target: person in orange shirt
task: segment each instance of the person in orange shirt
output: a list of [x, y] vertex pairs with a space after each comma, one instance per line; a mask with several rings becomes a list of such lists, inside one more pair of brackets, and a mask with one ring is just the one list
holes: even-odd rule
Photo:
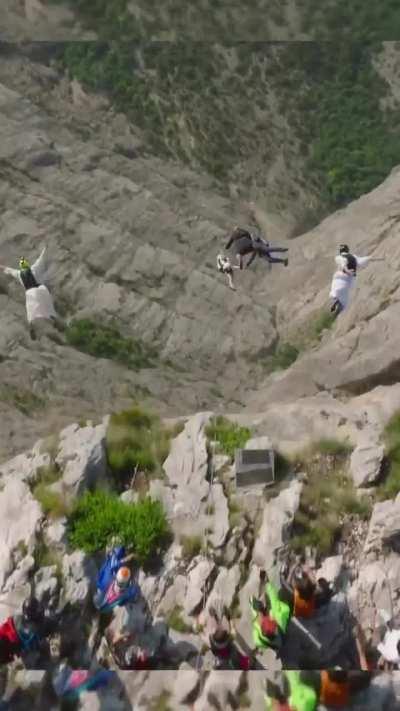
[[308, 619], [312, 617], [318, 609], [329, 602], [334, 593], [325, 578], [319, 578], [317, 582], [310, 569], [303, 566], [294, 570], [288, 581], [281, 579], [281, 586], [280, 597], [286, 601], [290, 606], [294, 617]]
[[312, 686], [318, 695], [319, 703], [333, 709], [347, 709], [351, 702], [352, 696], [363, 690], [369, 686], [372, 675], [370, 672], [359, 670], [328, 669], [320, 671], [302, 671], [300, 675], [302, 681], [310, 686]]

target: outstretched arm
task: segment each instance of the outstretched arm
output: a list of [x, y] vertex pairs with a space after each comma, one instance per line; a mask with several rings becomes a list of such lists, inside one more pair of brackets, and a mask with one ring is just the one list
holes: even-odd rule
[[1, 270], [6, 274], [12, 277], [17, 280], [19, 280], [19, 270], [18, 270], [4, 266], [5, 265], [0, 265], [0, 270]]
[[364, 266], [370, 262], [386, 261], [385, 260], [384, 258], [380, 258], [369, 256], [365, 256], [367, 257], [356, 257], [357, 261], [357, 265], [361, 267]]
[[39, 280], [43, 279], [46, 272], [46, 253], [47, 247], [45, 246], [42, 251], [38, 259], [34, 263], [31, 268], [31, 270], [35, 278]]

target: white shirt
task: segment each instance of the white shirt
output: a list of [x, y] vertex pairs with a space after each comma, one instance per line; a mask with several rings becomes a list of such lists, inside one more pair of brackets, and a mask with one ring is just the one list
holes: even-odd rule
[[400, 640], [400, 630], [391, 630], [386, 632], [384, 639], [382, 643], [378, 645], [378, 650], [382, 655], [386, 661], [391, 662], [395, 664], [400, 664], [400, 656], [397, 647], [397, 645]]
[[[335, 258], [335, 261], [337, 265], [341, 271], [345, 268], [347, 267], [347, 261], [345, 256], [341, 255], [337, 255]], [[370, 261], [371, 257], [369, 256], [363, 257], [359, 257], [355, 255], [353, 255], [355, 258], [357, 263], [357, 267], [362, 267], [364, 266]]]
[[217, 267], [219, 270], [223, 270], [223, 271], [231, 266], [229, 258], [225, 257], [221, 255], [217, 255]]

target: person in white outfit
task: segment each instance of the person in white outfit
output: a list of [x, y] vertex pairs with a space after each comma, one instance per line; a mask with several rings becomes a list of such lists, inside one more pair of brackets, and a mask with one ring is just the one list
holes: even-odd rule
[[384, 258], [374, 258], [370, 256], [361, 257], [351, 254], [348, 245], [342, 244], [339, 248], [339, 254], [334, 258], [338, 268], [333, 276], [330, 293], [330, 298], [332, 299], [331, 312], [337, 316], [348, 306], [352, 289], [355, 283], [358, 268], [362, 267], [373, 261], [384, 261]]
[[15, 269], [1, 265], [0, 266], [4, 273], [10, 275], [20, 283], [25, 290], [27, 318], [31, 337], [34, 341], [36, 337], [33, 325], [33, 322], [38, 319], [51, 319], [57, 327], [61, 326], [61, 322], [55, 310], [52, 298], [47, 288], [42, 282], [45, 279], [47, 271], [46, 260], [46, 246], [42, 251], [39, 257], [32, 265], [22, 256], [19, 261], [19, 269]]
[[382, 656], [380, 662], [381, 666], [383, 666], [385, 670], [389, 670], [398, 669], [400, 665], [400, 630], [388, 629], [385, 634], [383, 641], [378, 646], [378, 650]]
[[240, 266], [232, 265], [229, 258], [222, 255], [223, 254], [217, 254], [217, 267], [218, 271], [227, 275], [228, 279], [229, 286], [232, 290], [236, 290], [233, 281], [233, 269], [240, 269]]

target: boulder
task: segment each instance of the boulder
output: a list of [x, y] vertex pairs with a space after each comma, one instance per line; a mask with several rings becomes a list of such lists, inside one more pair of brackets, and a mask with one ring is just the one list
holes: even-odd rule
[[64, 429], [60, 434], [60, 442], [56, 462], [63, 472], [62, 483], [70, 495], [75, 496], [82, 492], [85, 488], [94, 487], [105, 480], [107, 469], [107, 461], [105, 443], [107, 425], [103, 423], [94, 427], [90, 426], [81, 427], [75, 424]]
[[387, 544], [397, 551], [400, 551], [400, 494], [393, 500], [389, 500], [378, 503], [374, 505], [370, 520], [368, 532], [364, 547], [364, 554], [369, 555], [381, 552], [383, 544]]
[[157, 614], [166, 615], [176, 607], [184, 607], [188, 582], [188, 576], [176, 574], [168, 585], [165, 580], [163, 583], [165, 586], [163, 595], [157, 608], [156, 607]]
[[396, 616], [400, 611], [399, 601], [400, 593], [400, 558], [395, 552], [387, 556], [370, 562], [365, 561], [361, 564], [358, 577], [352, 584], [347, 596], [349, 605], [364, 630], [368, 630], [372, 633], [376, 625], [376, 610], [383, 609], [392, 616]]
[[380, 477], [384, 460], [385, 451], [383, 445], [373, 443], [358, 446], [354, 450], [351, 456], [350, 465], [350, 470], [356, 487], [364, 487], [376, 483]]
[[0, 592], [1, 592], [8, 576], [12, 573], [14, 565], [13, 560], [13, 550], [23, 543], [29, 553], [33, 552], [40, 523], [43, 516], [40, 505], [33, 497], [28, 487], [23, 481], [10, 478], [0, 492]]
[[211, 545], [215, 548], [221, 548], [225, 542], [229, 532], [229, 513], [228, 502], [224, 492], [222, 484], [218, 483], [214, 483], [208, 501], [213, 503], [214, 509], [211, 526], [212, 531], [209, 537]]
[[49, 547], [61, 550], [65, 550], [67, 543], [67, 519], [64, 517], [62, 518], [48, 521], [46, 526], [44, 530], [44, 536], [45, 540]]
[[209, 420], [210, 414], [199, 413], [187, 421], [183, 431], [172, 441], [170, 452], [163, 466], [168, 483], [175, 487], [174, 496], [176, 504], [180, 506], [181, 515], [192, 519], [196, 517], [200, 510], [201, 504], [208, 494], [209, 485], [206, 479], [208, 471], [208, 460], [207, 443], [204, 428]]
[[184, 609], [186, 614], [190, 615], [194, 614], [200, 606], [205, 595], [207, 594], [211, 576], [215, 570], [215, 564], [211, 561], [200, 556], [193, 560], [194, 566], [188, 574], [188, 578], [186, 594], [184, 602]]
[[31, 451], [18, 455], [0, 466], [0, 477], [16, 479], [29, 483], [36, 479], [38, 470], [43, 467], [48, 467], [51, 462], [50, 454], [42, 450], [43, 442], [41, 441], [36, 443]]
[[252, 560], [257, 565], [264, 568], [269, 572], [276, 562], [280, 552], [289, 539], [291, 527], [294, 517], [299, 505], [302, 484], [294, 480], [288, 488], [282, 491], [278, 496], [273, 498], [265, 505], [262, 523], [255, 543]]
[[16, 567], [12, 573], [7, 579], [3, 589], [5, 593], [12, 593], [14, 596], [18, 591], [18, 595], [28, 594], [30, 587], [30, 581], [31, 573], [35, 565], [34, 556], [28, 555], [19, 561]]
[[119, 633], [126, 635], [132, 634], [137, 635], [143, 634], [148, 624], [148, 615], [145, 603], [141, 598], [137, 602], [118, 607], [113, 610], [112, 621], [110, 625], [110, 630], [112, 634]]
[[53, 565], [40, 568], [35, 574], [34, 580], [35, 584], [35, 594], [38, 599], [46, 605], [46, 607], [51, 606], [55, 607], [54, 603], [59, 587], [59, 582], [57, 574], [57, 567]]
[[239, 566], [235, 565], [231, 569], [220, 567], [219, 572], [207, 601], [207, 610], [211, 606], [219, 608], [225, 606], [229, 609], [233, 602], [241, 577]]
[[64, 602], [72, 605], [76, 605], [84, 609], [94, 588], [97, 575], [96, 567], [93, 561], [88, 558], [82, 551], [75, 551], [74, 553], [64, 556], [62, 562], [63, 590], [63, 594]]

